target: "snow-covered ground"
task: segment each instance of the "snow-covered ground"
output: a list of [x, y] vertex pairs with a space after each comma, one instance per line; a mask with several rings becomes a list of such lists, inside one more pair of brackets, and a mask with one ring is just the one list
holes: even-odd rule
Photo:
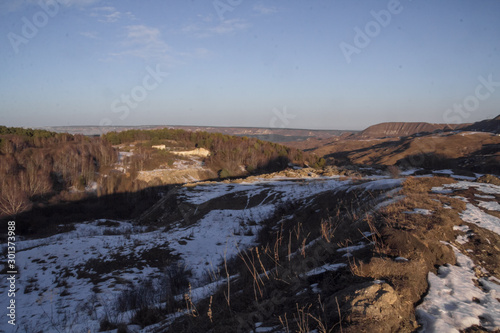
[[[488, 274], [483, 267], [477, 267], [470, 257], [453, 247], [457, 261], [457, 265], [446, 265], [439, 268], [437, 274], [429, 273], [428, 280], [430, 286], [429, 291], [422, 304], [418, 306], [416, 312], [420, 322], [423, 326], [422, 332], [456, 332], [474, 325], [480, 325], [489, 330], [500, 330], [500, 280]], [[460, 198], [467, 202], [466, 208], [460, 215], [463, 221], [494, 232], [500, 235], [500, 219], [485, 212], [480, 207], [491, 210], [496, 210], [498, 206], [498, 201], [479, 201], [477, 205], [470, 203], [466, 198]], [[500, 186], [466, 181], [461, 181], [455, 184], [450, 184], [437, 188], [433, 188], [434, 192], [453, 195], [453, 190], [462, 190], [473, 188], [482, 193], [489, 195], [475, 194], [475, 198], [494, 199], [500, 195]], [[454, 230], [462, 231], [466, 235], [459, 235], [455, 241], [459, 244], [464, 244], [468, 242], [468, 238], [473, 235], [468, 226], [465, 224], [460, 226], [455, 226]], [[474, 268], [478, 268], [489, 277], [477, 277]]]
[[[477, 279], [474, 270], [474, 262], [455, 248], [454, 249], [457, 260], [457, 265], [448, 265], [439, 267], [438, 274], [429, 273], [428, 277], [430, 289], [422, 304], [418, 306], [416, 312], [423, 327], [423, 332], [456, 332], [474, 325], [480, 325], [489, 330], [500, 329], [500, 303], [498, 299], [500, 295], [500, 280], [493, 277]], [[484, 291], [475, 285], [476, 280], [483, 286]]]
[[[152, 230], [137, 226], [130, 221], [114, 221], [100, 220], [76, 224], [75, 230], [42, 239], [18, 241], [16, 261], [20, 271], [16, 283], [17, 327], [11, 327], [4, 318], [0, 323], [0, 332], [98, 332], [100, 319], [107, 313], [112, 312], [117, 296], [131, 284], [162, 273], [162, 268], [148, 263], [142, 255], [157, 249], [163, 249], [166, 256], [176, 256], [191, 273], [192, 296], [195, 301], [208, 295], [224, 280], [225, 274], [222, 267], [224, 260], [233, 257], [241, 250], [252, 245], [263, 221], [273, 213], [279, 203], [291, 200], [308, 200], [313, 196], [326, 191], [353, 190], [365, 191], [386, 190], [376, 210], [403, 197], [396, 194], [404, 179], [375, 179], [367, 177], [363, 183], [354, 185], [352, 180], [341, 181], [334, 177], [292, 179], [283, 177], [278, 179], [263, 179], [250, 183], [212, 183], [183, 187], [178, 194], [181, 200], [193, 205], [202, 205], [213, 199], [229, 195], [246, 198], [248, 204], [242, 209], [213, 209], [187, 227], [181, 220], [167, 231], [163, 229]], [[498, 327], [500, 318], [498, 281], [484, 278], [480, 282], [485, 286], [482, 291], [475, 286], [471, 260], [466, 255], [457, 253], [459, 265], [442, 267], [436, 276], [429, 275], [431, 286], [429, 294], [418, 309], [419, 318], [429, 331], [441, 332], [440, 328], [459, 329], [476, 323]], [[500, 220], [483, 210], [498, 210], [499, 205], [495, 199], [500, 195], [500, 186], [463, 181], [432, 190], [453, 196], [453, 191], [472, 187], [477, 190], [477, 205], [468, 201], [466, 210], [462, 214], [464, 225], [457, 228], [465, 233], [469, 232], [468, 222], [500, 234]], [[314, 268], [305, 275], [312, 276], [346, 267], [342, 262]], [[339, 254], [347, 257], [369, 245], [365, 241], [338, 250]], [[6, 279], [0, 279], [0, 308], [6, 309], [8, 303]], [[105, 266], [116, 264], [117, 258], [130, 258], [132, 265], [123, 260], [122, 266], [108, 271]], [[433, 214], [430, 210], [416, 209], [409, 214]], [[457, 243], [467, 243], [467, 235], [457, 239]], [[102, 267], [97, 272], [93, 269], [99, 262]]]
[[[75, 230], [42, 239], [18, 241], [16, 260], [20, 272], [16, 281], [17, 327], [12, 327], [4, 320], [0, 322], [0, 332], [34, 331], [53, 332], [98, 332], [99, 322], [106, 313], [113, 311], [113, 306], [118, 295], [131, 284], [161, 274], [161, 268], [149, 265], [140, 255], [159, 248], [170, 250], [172, 256], [179, 255], [181, 261], [192, 274], [190, 278], [196, 298], [200, 298], [207, 289], [208, 278], [217, 279], [221, 265], [225, 260], [235, 256], [239, 250], [247, 248], [253, 244], [261, 222], [274, 212], [278, 201], [300, 200], [324, 191], [338, 189], [349, 185], [351, 181], [340, 181], [334, 178], [287, 180], [263, 180], [255, 183], [229, 184], [219, 183], [182, 188], [181, 195], [187, 202], [200, 204], [229, 193], [251, 197], [264, 194], [266, 199], [256, 206], [240, 210], [222, 209], [213, 209], [191, 226], [178, 225], [166, 231], [160, 230], [148, 231], [143, 227], [134, 226], [130, 221], [111, 221], [101, 220], [75, 224]], [[0, 281], [0, 308], [6, 309], [9, 301], [6, 278]], [[132, 259], [132, 264], [107, 270], [101, 266], [116, 265], [116, 258], [123, 260]], [[104, 273], [94, 271], [94, 265], [100, 266]], [[273, 198], [274, 205], [267, 202], [266, 198]], [[131, 318], [122, 318], [126, 321]]]
[[[277, 195], [285, 200], [296, 200], [314, 195], [323, 192], [344, 187], [352, 183], [351, 180], [340, 181], [334, 177], [294, 179], [281, 177], [278, 179], [262, 179], [257, 182], [245, 183], [247, 182], [237, 183], [215, 183], [201, 184], [195, 187], [186, 187], [181, 190], [180, 195], [184, 196], [184, 200], [193, 204], [199, 205], [210, 200], [224, 195], [237, 193], [239, 192], [248, 197], [256, 196], [264, 192], [269, 192], [268, 196]], [[369, 182], [365, 184], [370, 184], [375, 182]]]
[[466, 205], [466, 209], [461, 215], [462, 221], [475, 224], [478, 226], [487, 229], [496, 233], [500, 235], [500, 219], [485, 212], [473, 204], [467, 203]]

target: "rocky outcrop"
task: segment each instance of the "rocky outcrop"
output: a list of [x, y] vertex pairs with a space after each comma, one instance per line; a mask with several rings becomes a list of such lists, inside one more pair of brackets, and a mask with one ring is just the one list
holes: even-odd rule
[[477, 180], [477, 182], [484, 183], [492, 184], [500, 186], [500, 179], [497, 177], [493, 175], [489, 174], [481, 176]]
[[172, 151], [172, 153], [181, 156], [193, 156], [206, 157], [210, 155], [210, 151], [204, 148], [196, 148], [196, 149], [188, 151]]

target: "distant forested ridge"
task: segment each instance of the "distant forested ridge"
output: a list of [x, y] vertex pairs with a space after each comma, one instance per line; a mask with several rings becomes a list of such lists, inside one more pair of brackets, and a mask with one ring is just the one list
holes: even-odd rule
[[247, 137], [232, 136], [219, 133], [210, 133], [201, 131], [191, 132], [180, 129], [161, 129], [157, 130], [131, 130], [119, 132], [109, 132], [103, 136], [110, 142], [115, 145], [140, 141], [147, 141], [153, 144], [168, 143], [168, 141], [175, 141], [186, 146], [207, 148], [212, 154], [205, 159], [206, 166], [217, 172], [230, 176], [241, 176], [248, 173], [261, 172], [270, 172], [284, 169], [291, 163], [316, 167], [322, 167], [325, 161], [312, 154], [305, 153], [298, 149], [288, 147], [278, 144]]
[[[111, 132], [99, 137], [91, 137], [33, 129], [15, 128], [0, 126], [0, 217], [12, 216], [30, 210], [35, 206], [39, 207], [84, 199], [90, 196], [97, 197], [119, 193], [131, 193], [147, 188], [149, 184], [136, 178], [137, 165], [143, 166], [154, 160], [172, 158], [167, 151], [160, 154], [150, 146], [158, 144], [163, 144], [186, 148], [202, 147], [208, 149], [211, 154], [203, 160], [205, 167], [211, 170], [221, 178], [238, 177], [254, 174], [281, 170], [288, 167], [290, 163], [320, 167], [324, 164], [324, 160], [300, 150], [252, 138], [231, 136], [218, 133], [192, 132], [176, 129], [146, 130], [133, 130], [121, 132]], [[132, 144], [134, 151], [128, 173], [122, 166], [118, 168], [118, 149], [112, 145]]]

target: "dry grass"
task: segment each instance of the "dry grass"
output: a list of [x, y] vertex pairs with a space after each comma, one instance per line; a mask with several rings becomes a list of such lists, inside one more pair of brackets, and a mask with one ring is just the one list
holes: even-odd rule
[[324, 240], [328, 243], [331, 243], [335, 233], [336, 229], [336, 224], [335, 226], [330, 217], [328, 220], [323, 220], [321, 223], [321, 235]]
[[[198, 317], [189, 316], [182, 324], [172, 326], [171, 331], [204, 331], [233, 332], [236, 325], [243, 325], [241, 331], [255, 330], [254, 323], [261, 322], [268, 326], [281, 325], [283, 332], [351, 332], [378, 325], [365, 318], [351, 315], [348, 298], [359, 288], [364, 288], [374, 280], [383, 280], [393, 288], [402, 304], [388, 319], [391, 323], [383, 327], [411, 327], [415, 321], [414, 304], [421, 298], [427, 287], [427, 274], [438, 265], [454, 262], [453, 252], [439, 241], [453, 238], [453, 225], [458, 217], [456, 209], [443, 209], [444, 200], [449, 206], [461, 208], [463, 204], [444, 195], [429, 193], [432, 187], [452, 182], [452, 179], [435, 177], [438, 179], [412, 178], [403, 184], [404, 199], [394, 203], [375, 213], [365, 214], [374, 206], [369, 203], [369, 195], [352, 193], [335, 196], [316, 196], [314, 207], [287, 206], [273, 221], [267, 221], [268, 228], [259, 232], [258, 241], [260, 245], [239, 253], [237, 260], [226, 263], [226, 277], [229, 282], [210, 298], [196, 304]], [[355, 257], [349, 258], [350, 268], [310, 275], [303, 274], [328, 263], [346, 262], [338, 248], [361, 242], [374, 244], [351, 253]], [[432, 215], [408, 214], [416, 207], [431, 210]], [[317, 283], [321, 291], [321, 298], [313, 290], [311, 285]], [[237, 279], [229, 281], [229, 271], [240, 274]], [[293, 211], [293, 218], [285, 218], [289, 213]], [[408, 261], [399, 259], [395, 257], [405, 257]], [[307, 246], [314, 239], [315, 244]]]
[[442, 186], [445, 184], [452, 184], [458, 182], [452, 178], [444, 177], [428, 177], [422, 178], [408, 177], [403, 184], [403, 189], [402, 194], [409, 195], [417, 193], [428, 193], [433, 187], [437, 187]]

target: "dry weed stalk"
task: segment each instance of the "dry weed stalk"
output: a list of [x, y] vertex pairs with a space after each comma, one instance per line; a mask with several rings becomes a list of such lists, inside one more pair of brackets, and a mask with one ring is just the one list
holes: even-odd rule
[[210, 298], [209, 307], [207, 313], [208, 316], [211, 323], [213, 322], [213, 318], [212, 305], [213, 297], [211, 294]]
[[229, 308], [230, 308], [231, 304], [230, 306], [230, 275], [228, 270], [227, 261], [227, 247], [224, 252], [224, 263], [227, 281], [227, 295], [225, 291], [224, 294], [224, 295]]
[[351, 262], [349, 258], [349, 267], [352, 274], [356, 276], [361, 276], [359, 277], [365, 276], [362, 274], [361, 265], [362, 265], [360, 262], [359, 266], [354, 258], [352, 262]]
[[287, 315], [285, 312], [284, 319], [280, 316], [279, 317], [280, 322], [283, 327], [284, 328], [286, 333], [290, 333], [289, 325], [287, 317]]
[[280, 261], [279, 250], [283, 240], [283, 224], [281, 224], [281, 226], [280, 230], [277, 231], [276, 240], [274, 246], [274, 261], [277, 269], [278, 263]]
[[261, 268], [263, 272], [269, 281], [270, 278], [267, 271], [264, 266], [261, 260], [259, 250], [256, 246], [255, 250], [257, 257], [258, 260]]
[[321, 232], [322, 238], [324, 238], [327, 243], [331, 243], [332, 239], [333, 239], [336, 228], [333, 224], [331, 217], [327, 220], [322, 220], [321, 225]]
[[192, 288], [190, 282], [189, 284], [189, 292], [184, 295], [184, 298], [186, 302], [186, 308], [189, 314], [193, 317], [198, 317], [198, 312], [193, 302], [192, 301]]
[[311, 306], [311, 305], [299, 308], [298, 304], [296, 302], [297, 315], [294, 314], [294, 318], [297, 324], [299, 333], [305, 333], [309, 332], [309, 310]]
[[316, 317], [309, 313], [307, 314], [317, 323], [318, 327], [317, 327], [320, 333], [329, 333], [334, 329], [330, 329], [328, 328], [327, 319], [327, 315], [326, 310], [324, 305], [321, 301], [321, 297], [319, 293], [318, 295], [319, 309], [320, 309], [322, 314], [323, 314], [323, 320], [319, 319], [321, 318]]
[[337, 297], [335, 297], [336, 302], [338, 311], [339, 319], [339, 323], [338, 323], [340, 327], [340, 332], [343, 333], [342, 324], [342, 320], [340, 308]]
[[305, 253], [306, 247], [306, 242], [309, 235], [308, 233], [308, 236], [304, 238], [301, 246], [301, 254], [305, 259], [306, 255], [306, 251]]
[[251, 258], [247, 251], [240, 252], [238, 255], [243, 261], [245, 265], [250, 273], [253, 279], [253, 283], [254, 293], [256, 302], [258, 299], [257, 291], [261, 298], [263, 297], [263, 292], [261, 286], [264, 286], [264, 282], [261, 277], [255, 263], [255, 258], [253, 254], [253, 249], [248, 250], [252, 254]]

